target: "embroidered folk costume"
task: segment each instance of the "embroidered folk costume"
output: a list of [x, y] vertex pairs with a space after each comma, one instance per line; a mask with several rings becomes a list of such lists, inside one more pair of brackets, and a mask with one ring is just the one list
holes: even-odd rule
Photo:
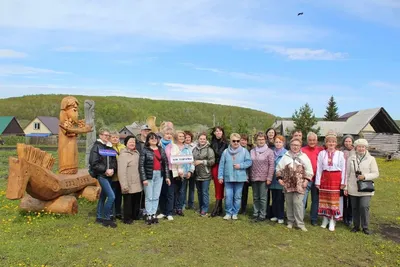
[[343, 152], [336, 150], [331, 152], [327, 150], [323, 150], [318, 155], [316, 179], [316, 185], [320, 185], [319, 192], [319, 203], [318, 214], [329, 218], [334, 217], [335, 220], [342, 220], [342, 215], [340, 211], [339, 200], [340, 202], [340, 187], [345, 184], [345, 161]]

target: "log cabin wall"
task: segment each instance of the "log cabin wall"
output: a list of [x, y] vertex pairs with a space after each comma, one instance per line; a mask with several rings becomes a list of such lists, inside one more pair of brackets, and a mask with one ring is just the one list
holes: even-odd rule
[[380, 154], [387, 154], [394, 153], [400, 150], [400, 134], [377, 133], [366, 132], [362, 133], [365, 139], [368, 140], [370, 148], [371, 153], [372, 151], [376, 152]]

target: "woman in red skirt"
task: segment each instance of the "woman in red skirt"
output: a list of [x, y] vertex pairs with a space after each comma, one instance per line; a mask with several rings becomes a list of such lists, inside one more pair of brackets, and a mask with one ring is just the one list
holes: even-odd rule
[[211, 170], [215, 188], [215, 193], [216, 203], [210, 217], [220, 216], [223, 214], [222, 203], [224, 196], [224, 184], [220, 184], [218, 178], [218, 171], [220, 158], [223, 152], [228, 146], [225, 135], [224, 128], [217, 126], [212, 129], [211, 137], [212, 136], [211, 142], [211, 146], [214, 151], [215, 155], [215, 164]]
[[325, 142], [326, 150], [321, 151], [318, 156], [316, 178], [316, 186], [319, 190], [319, 203], [318, 214], [324, 218], [321, 227], [326, 228], [329, 223], [329, 230], [334, 232], [336, 221], [343, 219], [340, 210], [340, 189], [345, 188], [345, 161], [343, 152], [336, 149], [337, 143], [337, 137], [335, 133], [329, 132], [325, 138]]

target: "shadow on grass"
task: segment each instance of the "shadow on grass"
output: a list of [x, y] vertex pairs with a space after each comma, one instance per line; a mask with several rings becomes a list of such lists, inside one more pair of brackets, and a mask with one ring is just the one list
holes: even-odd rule
[[381, 224], [383, 225], [379, 225], [379, 231], [381, 235], [385, 238], [397, 243], [400, 243], [400, 227], [396, 225], [397, 226], [386, 224]]

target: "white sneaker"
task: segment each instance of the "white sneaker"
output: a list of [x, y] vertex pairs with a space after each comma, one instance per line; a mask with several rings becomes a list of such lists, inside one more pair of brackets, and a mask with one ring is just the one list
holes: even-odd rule
[[302, 226], [304, 227], [300, 227], [300, 228], [303, 232], [307, 232], [308, 230], [307, 231], [306, 227]]
[[232, 220], [238, 220], [238, 215], [233, 215], [232, 218]]
[[293, 228], [293, 224], [292, 223], [288, 223], [287, 226], [287, 228], [292, 229]]
[[222, 218], [225, 220], [231, 220], [231, 216], [230, 215], [226, 215]]
[[283, 219], [279, 219], [278, 222], [278, 224], [283, 224], [284, 222], [284, 220]]
[[167, 215], [167, 220], [171, 221], [174, 220], [173, 216], [169, 215], [168, 217]]
[[323, 221], [321, 225], [322, 228], [326, 228], [329, 222], [328, 218], [324, 216], [323, 219]]
[[275, 217], [274, 217], [269, 220], [273, 222], [275, 222], [279, 220]]
[[162, 219], [166, 216], [165, 215], [161, 213], [161, 215], [160, 213], [157, 217], [158, 219]]
[[336, 223], [334, 219], [332, 219], [334, 218], [330, 219], [329, 226], [329, 231], [333, 231], [331, 232], [335, 231], [335, 227]]

